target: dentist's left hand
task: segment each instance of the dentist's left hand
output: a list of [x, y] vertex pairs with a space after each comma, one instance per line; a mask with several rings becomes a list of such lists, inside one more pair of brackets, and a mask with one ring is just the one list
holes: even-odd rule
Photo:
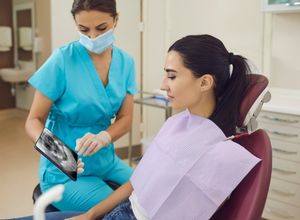
[[111, 138], [110, 134], [106, 131], [102, 131], [98, 134], [87, 133], [81, 138], [76, 140], [76, 146], [75, 150], [77, 151], [79, 155], [83, 155], [86, 156], [95, 154], [98, 151], [102, 148], [106, 146], [111, 143]]

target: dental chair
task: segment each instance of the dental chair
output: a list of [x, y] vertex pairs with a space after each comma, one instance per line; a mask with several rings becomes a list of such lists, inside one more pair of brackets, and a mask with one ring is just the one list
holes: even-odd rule
[[262, 160], [257, 164], [241, 182], [232, 193], [229, 198], [217, 211], [210, 220], [260, 220], [262, 215], [267, 196], [270, 183], [272, 164], [272, 150], [269, 138], [266, 132], [261, 129], [256, 130], [257, 126], [256, 118], [261, 110], [262, 105], [270, 100], [271, 96], [267, 86], [268, 82], [267, 78], [262, 75], [252, 74], [250, 76], [250, 84], [240, 106], [240, 113], [237, 126], [238, 130], [237, 134], [245, 132], [250, 135], [244, 135], [234, 140], [254, 155]]

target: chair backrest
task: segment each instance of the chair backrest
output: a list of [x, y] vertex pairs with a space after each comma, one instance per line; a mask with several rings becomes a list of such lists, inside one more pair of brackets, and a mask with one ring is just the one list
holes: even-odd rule
[[[211, 219], [216, 220], [260, 220], [268, 193], [270, 183], [272, 166], [272, 150], [270, 140], [267, 134], [264, 130], [259, 129], [248, 135], [236, 139], [236, 142], [240, 144], [254, 155], [262, 160], [259, 164], [257, 164], [241, 182], [233, 192], [228, 200], [223, 205], [213, 216]], [[256, 118], [261, 108], [263, 103], [270, 100], [270, 94], [267, 88], [268, 82], [267, 78], [262, 75], [251, 74], [250, 79], [250, 84], [242, 101], [240, 108], [240, 115], [238, 125], [240, 131], [251, 133], [251, 131], [255, 130], [257, 125]]]

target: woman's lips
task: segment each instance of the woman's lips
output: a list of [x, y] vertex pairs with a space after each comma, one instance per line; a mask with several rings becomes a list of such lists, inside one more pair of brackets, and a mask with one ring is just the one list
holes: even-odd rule
[[174, 99], [174, 97], [168, 94], [167, 93], [168, 99]]

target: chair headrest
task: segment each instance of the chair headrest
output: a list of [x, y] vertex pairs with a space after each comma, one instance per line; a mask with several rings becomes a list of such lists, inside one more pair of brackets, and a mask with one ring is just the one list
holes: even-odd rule
[[257, 123], [256, 119], [262, 107], [263, 103], [267, 102], [271, 99], [271, 95], [269, 91], [268, 84], [268, 80], [265, 76], [257, 74], [249, 74], [250, 79], [249, 80], [249, 84], [243, 99], [242, 100], [240, 106], [240, 110], [238, 119], [237, 126], [240, 130], [251, 132], [256, 130], [257, 128]]

